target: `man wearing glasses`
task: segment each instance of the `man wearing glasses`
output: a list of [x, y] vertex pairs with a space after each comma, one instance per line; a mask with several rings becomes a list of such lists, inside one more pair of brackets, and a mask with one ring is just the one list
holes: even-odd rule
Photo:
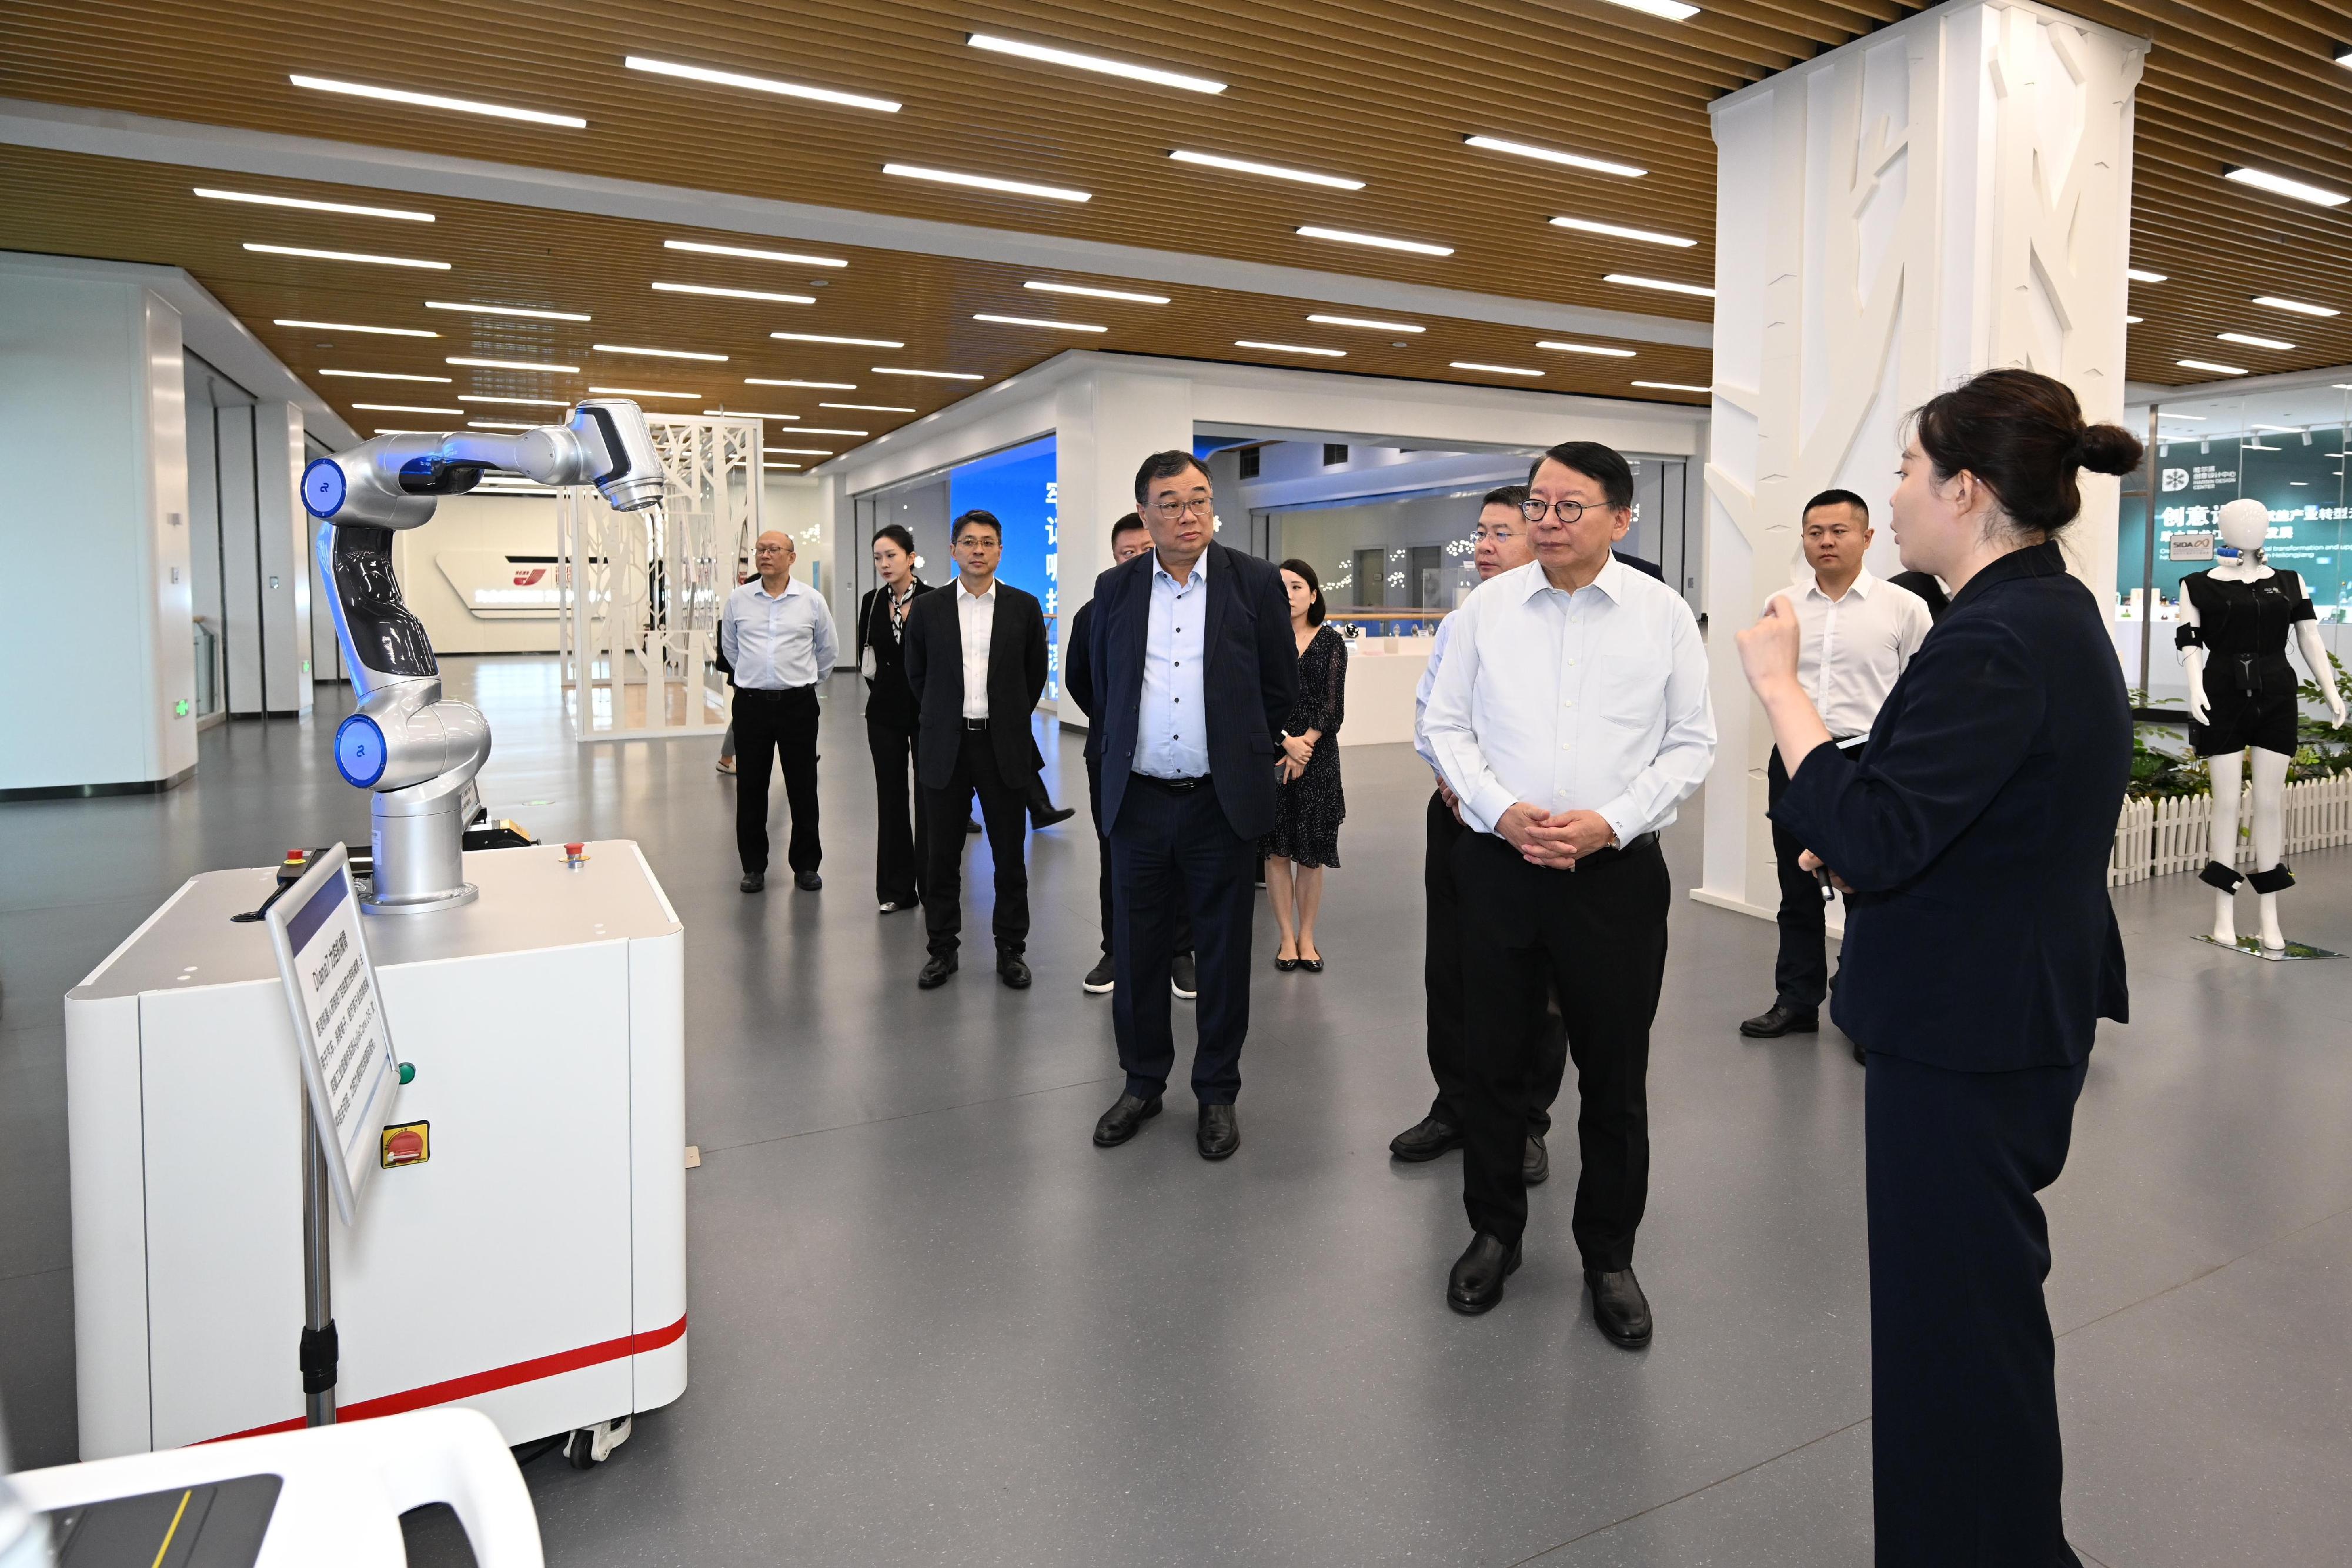
[[1645, 1206], [1649, 1159], [1645, 1084], [1650, 1030], [1660, 994], [1671, 889], [1657, 835], [1706, 776], [1717, 746], [1703, 647], [1692, 612], [1673, 590], [1612, 558], [1631, 520], [1632, 473], [1622, 455], [1598, 443], [1570, 442], [1545, 453], [1531, 472], [1525, 514], [1531, 525], [1536, 560], [1492, 579], [1459, 608], [1421, 729], [1470, 830], [1455, 848], [1465, 997], [1465, 1201], [1475, 1238], [1449, 1274], [1447, 1302], [1466, 1314], [1491, 1309], [1518, 1262], [1528, 1208], [1523, 1167], [1531, 1072], [1545, 1027], [1547, 983], [1557, 988], [1578, 1080], [1580, 1168], [1571, 1225], [1601, 1332], [1626, 1348], [1649, 1343], [1653, 1315], [1632, 1267], [1635, 1234]]
[[1190, 912], [1195, 954], [1198, 1040], [1190, 1082], [1200, 1109], [1195, 1145], [1203, 1159], [1223, 1160], [1238, 1148], [1238, 1063], [1248, 1024], [1251, 941], [1258, 842], [1276, 823], [1277, 733], [1296, 701], [1297, 661], [1284, 589], [1273, 564], [1214, 543], [1215, 514], [1209, 476], [1190, 452], [1173, 449], [1145, 459], [1134, 492], [1152, 547], [1096, 580], [1086, 657], [1100, 732], [1100, 810], [1112, 854], [1115, 1032], [1126, 1085], [1093, 1131], [1098, 1147], [1125, 1144], [1159, 1111], [1174, 1061], [1170, 983], [1177, 908]]

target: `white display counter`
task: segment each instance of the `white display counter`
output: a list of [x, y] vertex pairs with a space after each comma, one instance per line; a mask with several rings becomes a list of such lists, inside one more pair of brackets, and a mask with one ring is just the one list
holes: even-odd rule
[[1341, 747], [1413, 742], [1415, 693], [1435, 643], [1434, 635], [1391, 638], [1368, 637], [1349, 639], [1344, 721], [1338, 738]]

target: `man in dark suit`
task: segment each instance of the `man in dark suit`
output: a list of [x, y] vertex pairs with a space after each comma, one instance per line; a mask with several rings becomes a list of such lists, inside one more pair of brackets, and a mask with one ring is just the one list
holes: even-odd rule
[[[1097, 839], [1101, 958], [1081, 981], [1087, 994], [1107, 995], [1115, 989], [1112, 860], [1101, 803], [1100, 725], [1087, 647], [1095, 603], [1090, 600], [1075, 613], [1062, 687], [1089, 722], [1083, 753], [1088, 774], [1088, 800]], [[1174, 910], [1171, 990], [1178, 999], [1193, 1000], [1198, 993], [1190, 915], [1181, 906]], [[1130, 511], [1112, 524], [1111, 539], [1115, 565], [1150, 551], [1150, 537], [1140, 516]]]
[[973, 793], [978, 792], [994, 867], [997, 970], [1004, 985], [1019, 990], [1032, 984], [1024, 955], [1029, 925], [1024, 845], [1028, 789], [1038, 771], [1028, 720], [1047, 683], [1048, 659], [1042, 609], [1035, 597], [994, 579], [1002, 550], [1002, 527], [992, 514], [974, 509], [955, 519], [951, 549], [961, 570], [952, 590], [919, 597], [907, 612], [903, 665], [918, 707], [917, 769], [927, 815], [929, 862], [923, 896], [930, 955], [917, 982], [925, 990], [943, 984], [959, 967], [962, 825]]
[[1113, 853], [1116, 1037], [1127, 1084], [1094, 1130], [1097, 1146], [1124, 1144], [1158, 1111], [1174, 1057], [1169, 988], [1175, 905], [1181, 902], [1193, 921], [1199, 988], [1198, 1040], [1191, 1082], [1200, 1110], [1196, 1145], [1204, 1159], [1222, 1160], [1238, 1148], [1238, 1061], [1246, 1031], [1257, 841], [1273, 828], [1276, 809], [1276, 734], [1296, 701], [1297, 657], [1279, 572], [1273, 564], [1217, 544], [1210, 476], [1187, 450], [1150, 455], [1139, 470], [1134, 494], [1154, 549], [1100, 575], [1095, 585], [1087, 655], [1100, 728], [1101, 807]]

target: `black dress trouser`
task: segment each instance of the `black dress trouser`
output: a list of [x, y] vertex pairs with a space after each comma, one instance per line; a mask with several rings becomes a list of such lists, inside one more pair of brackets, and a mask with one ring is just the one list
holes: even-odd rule
[[994, 872], [992, 934], [999, 955], [1021, 956], [1030, 926], [1025, 849], [1027, 805], [1024, 787], [1005, 781], [988, 729], [965, 729], [945, 788], [921, 788], [929, 846], [923, 898], [929, 948], [933, 956], [951, 956], [959, 949], [961, 925], [961, 865], [967, 817], [974, 792], [978, 794]]
[[[1771, 822], [1771, 841], [1776, 861], [1780, 894], [1778, 915], [1779, 945], [1775, 973], [1776, 1003], [1803, 1011], [1816, 1011], [1826, 998], [1830, 978], [1826, 953], [1826, 906], [1818, 877], [1799, 863], [1806, 846], [1776, 820]], [[1779, 804], [1790, 781], [1776, 745], [1768, 761], [1768, 809]]]
[[1994, 1072], [1958, 1072], [1870, 1051], [1866, 1074], [1865, 1127], [1872, 1329], [1875, 1563], [1888, 1568], [2080, 1568], [2064, 1539], [2061, 1511], [2063, 1464], [2054, 1379], [2054, 1344], [2042, 1289], [2051, 1263], [2046, 1218], [2035, 1194], [2058, 1178], [2068, 1155], [2073, 1114], [2088, 1064]]
[[1235, 833], [1208, 781], [1177, 791], [1138, 773], [1131, 776], [1109, 839], [1114, 868], [1114, 1029], [1128, 1092], [1148, 1100], [1162, 1093], [1175, 1061], [1170, 978], [1179, 908], [1188, 911], [1196, 940], [1198, 1040], [1190, 1084], [1199, 1104], [1233, 1104], [1240, 1088], [1239, 1060], [1247, 1033], [1257, 841]]
[[1655, 840], [1588, 859], [1572, 872], [1538, 868], [1492, 833], [1467, 832], [1456, 846], [1454, 862], [1463, 908], [1463, 977], [1466, 997], [1464, 1059], [1469, 1102], [1464, 1130], [1465, 1206], [1473, 1228], [1516, 1245], [1525, 1228], [1528, 1204], [1522, 1173], [1530, 1080], [1545, 1025], [1547, 983], [1556, 987], [1578, 1077], [1580, 1173], [1571, 1226], [1585, 1268], [1605, 1272], [1628, 1269], [1646, 1201], [1649, 1154], [1645, 1071], [1666, 951], [1670, 879]]
[[877, 903], [912, 904], [919, 901], [927, 877], [928, 815], [911, 797], [909, 781], [914, 759], [914, 731], [874, 714], [870, 707], [866, 716], [866, 730], [876, 779], [877, 820], [876, 883]]
[[[1103, 827], [1100, 799], [1100, 760], [1090, 754], [1085, 758], [1088, 776], [1088, 806], [1097, 834], [1098, 856], [1098, 891], [1101, 924], [1101, 952], [1108, 959], [1114, 952], [1113, 858], [1109, 841]], [[1190, 910], [1180, 904], [1174, 911], [1175, 927], [1171, 954], [1191, 956], [1193, 947]]]
[[[1469, 1096], [1462, 1054], [1465, 1031], [1461, 904], [1452, 860], [1456, 843], [1471, 831], [1457, 819], [1440, 793], [1433, 791], [1428, 807], [1424, 876], [1427, 908], [1424, 952], [1428, 1061], [1437, 1090], [1428, 1115], [1456, 1131], [1465, 1127]], [[1560, 1014], [1548, 1002], [1543, 1038], [1539, 1040], [1528, 1094], [1528, 1132], [1539, 1137], [1551, 1129], [1550, 1109], [1563, 1083], [1567, 1063], [1567, 1044]]]
[[794, 874], [817, 872], [822, 858], [817, 784], [817, 737], [820, 709], [814, 685], [785, 689], [736, 688], [731, 708], [737, 761], [737, 836], [740, 863], [747, 873], [765, 873], [770, 854], [768, 826], [771, 767], [781, 762], [790, 821], [786, 862]]

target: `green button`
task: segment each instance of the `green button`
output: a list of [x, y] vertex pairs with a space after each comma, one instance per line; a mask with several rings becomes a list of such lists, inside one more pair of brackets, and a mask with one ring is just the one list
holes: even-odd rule
[[404, 1085], [410, 1083], [415, 1078], [415, 1070], [413, 1064], [406, 1062], [398, 1063], [398, 1082]]

